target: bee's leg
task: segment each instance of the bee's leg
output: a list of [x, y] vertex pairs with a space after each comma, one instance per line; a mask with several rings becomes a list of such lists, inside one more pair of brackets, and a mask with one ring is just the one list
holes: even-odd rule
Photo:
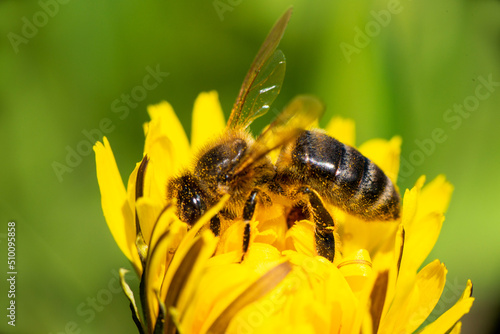
[[310, 206], [312, 215], [315, 225], [315, 237], [317, 253], [332, 262], [335, 255], [335, 250], [334, 223], [333, 219], [316, 192], [308, 187], [303, 187], [298, 191], [308, 196]]
[[220, 235], [220, 231], [221, 225], [220, 221], [219, 214], [217, 214], [211, 218], [210, 223], [210, 229], [214, 234], [216, 237]]
[[254, 215], [257, 202], [257, 195], [260, 190], [254, 189], [251, 193], [245, 204], [243, 211], [243, 220], [245, 221], [245, 225], [243, 239], [243, 252], [245, 255], [249, 247], [250, 237], [250, 222]]

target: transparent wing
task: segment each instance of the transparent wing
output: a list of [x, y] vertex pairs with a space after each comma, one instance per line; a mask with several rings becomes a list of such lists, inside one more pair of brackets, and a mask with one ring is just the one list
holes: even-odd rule
[[267, 112], [280, 91], [284, 77], [286, 64], [285, 58], [282, 52], [276, 49], [282, 37], [290, 17], [292, 10], [290, 7], [276, 23], [271, 30], [258, 52], [244, 80], [238, 96], [234, 105], [227, 124], [228, 129], [241, 128], [245, 128], [256, 118], [261, 116]]
[[274, 53], [257, 76], [253, 84], [248, 91], [245, 101], [242, 106], [237, 123], [232, 124], [232, 128], [237, 127], [246, 128], [255, 119], [263, 115], [269, 110], [271, 105], [278, 95], [281, 89], [284, 78], [286, 64], [284, 55], [280, 50], [276, 50]]
[[265, 128], [254, 144], [248, 149], [234, 173], [237, 174], [261, 159], [271, 151], [284, 145], [297, 138], [302, 132], [316, 121], [323, 114], [324, 108], [324, 104], [315, 97], [308, 95], [301, 95], [294, 98], [268, 127]]

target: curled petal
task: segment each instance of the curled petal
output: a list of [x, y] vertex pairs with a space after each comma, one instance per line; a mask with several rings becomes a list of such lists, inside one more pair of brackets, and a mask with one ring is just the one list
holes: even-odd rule
[[132, 317], [137, 327], [140, 334], [144, 334], [144, 326], [141, 320], [138, 309], [136, 303], [134, 295], [132, 290], [128, 284], [125, 280], [125, 275], [128, 271], [127, 269], [121, 268], [119, 272], [120, 282], [122, 289], [130, 303], [130, 308], [132, 312]]
[[339, 270], [344, 276], [350, 287], [353, 292], [359, 291], [364, 288], [367, 279], [372, 273], [372, 264], [370, 256], [368, 252], [364, 249], [361, 249], [356, 252], [350, 254], [344, 257], [338, 265]]

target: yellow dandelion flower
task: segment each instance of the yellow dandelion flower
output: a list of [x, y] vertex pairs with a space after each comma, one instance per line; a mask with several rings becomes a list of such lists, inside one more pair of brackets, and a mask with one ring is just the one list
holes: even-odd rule
[[[425, 177], [419, 178], [414, 187], [405, 191], [400, 208], [397, 184], [401, 140], [398, 136], [390, 140], [374, 139], [355, 149], [354, 122], [334, 117], [324, 130], [306, 130], [321, 114], [323, 105], [314, 98], [305, 95], [294, 99], [255, 141], [246, 130], [253, 119], [266, 112], [279, 92], [283, 80], [285, 58], [276, 48], [291, 14], [289, 9], [272, 30], [251, 66], [226, 126], [216, 92], [201, 93], [194, 104], [192, 133], [190, 143], [172, 107], [166, 101], [148, 108], [151, 121], [144, 125], [145, 139], [144, 155], [131, 174], [126, 188], [122, 182], [108, 139], [94, 146], [103, 213], [113, 237], [140, 277], [139, 296], [140, 307], [125, 279], [125, 270], [120, 271], [122, 288], [129, 300], [133, 319], [140, 333], [370, 333], [459, 333], [461, 326], [459, 320], [473, 306], [472, 287], [470, 280], [457, 303], [430, 324], [421, 327], [441, 298], [446, 280], [446, 267], [438, 259], [420, 268], [438, 238], [453, 188], [442, 175], [424, 186]], [[297, 161], [305, 161], [309, 169], [299, 169]], [[332, 173], [345, 184], [331, 182]], [[312, 174], [310, 164], [319, 166]], [[279, 147], [279, 156], [270, 154]], [[342, 168], [339, 158], [347, 161]]]
[[[299, 221], [281, 234], [283, 222], [261, 208], [252, 224], [252, 237], [245, 259], [241, 261], [241, 245], [244, 227], [241, 221], [231, 225], [219, 239], [202, 226], [208, 224], [211, 216], [223, 206], [227, 198], [207, 212], [191, 229], [175, 215], [175, 206], [167, 202], [165, 192], [167, 181], [188, 165], [192, 151], [185, 134], [170, 105], [165, 102], [149, 108], [152, 120], [145, 125], [146, 132], [145, 159], [132, 171], [126, 191], [121, 179], [107, 138], [95, 146], [98, 180], [101, 191], [103, 211], [110, 229], [119, 247], [131, 262], [141, 278], [141, 302], [145, 315], [133, 314], [142, 332], [150, 332], [161, 322], [166, 332], [196, 333], [243, 332], [271, 333], [275, 331], [315, 333], [411, 333], [418, 329], [437, 304], [444, 287], [447, 269], [437, 259], [419, 270], [438, 237], [453, 187], [441, 175], [424, 187], [425, 178], [421, 177], [413, 188], [404, 193], [401, 218], [394, 223], [378, 222], [369, 223], [331, 207], [340, 226], [338, 231], [343, 250], [333, 264], [317, 254], [314, 237], [314, 223], [308, 220]], [[196, 142], [198, 147], [225, 128], [216, 92], [201, 93], [195, 104], [192, 120], [198, 130]], [[401, 140], [397, 136], [391, 140], [374, 140], [361, 145], [360, 151], [380, 166], [387, 175], [397, 175]], [[469, 281], [463, 295], [447, 312], [423, 329], [421, 333], [444, 333], [461, 325], [458, 321], [472, 306], [471, 285]], [[354, 126], [340, 134], [342, 140], [354, 139]], [[349, 121], [334, 118], [327, 128], [335, 129]], [[141, 231], [146, 252], [139, 247], [137, 231]], [[128, 294], [135, 306], [130, 290]]]

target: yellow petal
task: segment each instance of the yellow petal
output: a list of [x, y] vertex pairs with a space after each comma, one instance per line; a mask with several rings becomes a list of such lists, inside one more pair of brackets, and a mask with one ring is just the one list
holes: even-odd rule
[[421, 189], [424, 178], [420, 178], [415, 187], [410, 191], [405, 194], [403, 206], [403, 222], [405, 230], [405, 248], [401, 265], [401, 271], [416, 271], [426, 258], [434, 246], [438, 238], [444, 219], [443, 213], [447, 208], [453, 188], [442, 176], [438, 176], [437, 178]]
[[295, 267], [283, 283], [290, 289], [291, 296], [287, 296], [285, 311], [289, 314], [284, 318], [296, 323], [309, 323], [314, 326], [316, 333], [352, 333], [355, 325], [355, 321], [358, 308], [357, 299], [339, 269], [332, 263], [320, 256], [312, 257], [292, 251], [284, 251], [283, 253]]
[[372, 269], [373, 275], [367, 279], [364, 289], [357, 293], [358, 300], [360, 301], [360, 305], [366, 305], [369, 307], [361, 315], [358, 320], [359, 328], [362, 326], [363, 333], [376, 333], [379, 327], [381, 319], [385, 317], [394, 297], [399, 270], [399, 262], [403, 250], [404, 236], [403, 226], [400, 224], [392, 241], [387, 243], [375, 253], [372, 262]]
[[130, 308], [132, 311], [132, 317], [134, 321], [138, 327], [139, 330], [142, 330], [144, 324], [142, 323], [140, 315], [137, 306], [133, 292], [129, 285], [127, 284], [125, 278], [125, 274], [129, 271], [127, 270], [123, 268], [119, 269], [120, 284], [122, 288], [122, 289], [130, 303]]
[[[128, 199], [134, 218], [134, 224], [138, 224], [135, 219], [138, 215], [141, 230], [145, 245], [149, 244], [152, 229], [160, 212], [166, 204], [164, 191], [160, 196], [159, 192], [156, 188], [152, 176], [154, 168], [150, 158], [145, 156], [141, 162], [136, 164], [136, 166], [129, 177], [127, 191]], [[136, 188], [139, 181], [142, 185], [142, 195], [138, 200], [136, 198], [138, 194]], [[138, 171], [143, 165], [142, 180], [138, 180]], [[146, 204], [141, 204], [141, 208], [138, 207], [141, 200], [144, 200]]]
[[361, 327], [353, 333], [372, 334], [373, 334], [373, 325], [372, 320], [370, 316], [371, 315], [367, 313], [364, 317], [362, 321]]
[[421, 209], [419, 210], [418, 217], [426, 216], [427, 214], [432, 212], [445, 213], [448, 207], [451, 197], [453, 191], [453, 187], [446, 179], [444, 175], [438, 175], [436, 178], [423, 187], [419, 200], [419, 206]]
[[356, 252], [350, 254], [344, 257], [338, 265], [339, 270], [344, 276], [352, 291], [355, 292], [362, 290], [368, 278], [372, 273], [372, 265], [370, 255], [365, 249], [361, 249]]
[[401, 271], [409, 271], [416, 272], [432, 250], [439, 236], [444, 219], [444, 215], [434, 212], [416, 222], [412, 228], [406, 231], [405, 238], [405, 243], [402, 261], [401, 264]]
[[[227, 321], [234, 317], [229, 313], [238, 311], [254, 298], [258, 298], [265, 294], [265, 290], [271, 288], [273, 284], [277, 283], [281, 280], [278, 276], [289, 271], [289, 264], [285, 263], [281, 263], [263, 275], [255, 272], [250, 266], [238, 264], [221, 264], [208, 267], [197, 285], [198, 289], [191, 304], [184, 318], [183, 326], [186, 330], [182, 332], [189, 333], [206, 333], [209, 327], [217, 327], [221, 328], [228, 325]], [[263, 280], [264, 275], [268, 277]], [[228, 307], [231, 305], [235, 307]], [[260, 291], [256, 290], [257, 287]]]
[[276, 266], [267, 272], [254, 282], [231, 303], [217, 318], [212, 324], [206, 333], [224, 333], [236, 314], [246, 306], [258, 300], [273, 290], [288, 274], [292, 269], [289, 263], [285, 262]]
[[146, 178], [144, 184], [144, 196], [153, 198], [156, 200], [166, 204], [166, 192], [168, 180], [179, 171], [183, 167], [179, 164], [175, 162], [177, 157], [173, 144], [168, 138], [162, 137], [157, 140], [147, 153], [149, 160], [146, 173]]
[[[388, 281], [386, 295], [386, 301], [388, 301], [384, 305], [381, 315], [383, 317], [387, 314], [390, 304], [393, 299], [396, 292], [397, 281], [400, 269], [401, 262], [404, 250], [405, 238], [404, 227], [400, 224], [396, 233], [396, 236], [392, 252], [387, 255], [392, 257], [389, 264], [384, 266], [384, 264], [381, 265], [382, 271], [388, 269]], [[381, 254], [386, 260], [387, 258], [386, 253]], [[374, 270], [377, 270], [379, 265], [377, 262], [377, 266], [375, 266]]]
[[[170, 314], [174, 312], [175, 316], [169, 316], [165, 318], [164, 327], [164, 333], [174, 333], [179, 324], [179, 319], [181, 315], [178, 309], [179, 298], [184, 290], [186, 289], [186, 285], [190, 278], [193, 269], [205, 246], [205, 238], [201, 237], [196, 239], [189, 247], [189, 248], [180, 264], [176, 269], [172, 279], [166, 287], [165, 284], [162, 288], [166, 291], [166, 295], [165, 299], [161, 298], [164, 302], [164, 306], [168, 309]], [[214, 238], [213, 234], [207, 231], [210, 237]]]
[[[162, 203], [166, 204], [166, 185], [170, 170], [166, 161], [169, 157], [173, 160], [173, 154], [162, 149], [158, 150], [154, 149], [143, 156], [143, 160], [137, 163], [129, 177], [127, 189], [130, 204], [133, 211], [135, 210], [135, 205], [137, 194], [136, 183], [141, 181], [142, 187], [139, 192], [142, 193], [142, 197], [152, 198]], [[162, 157], [161, 164], [156, 163], [160, 155]], [[142, 167], [142, 172], [140, 176], [141, 180], [138, 179], [138, 173]], [[158, 172], [162, 173], [161, 177], [158, 176]], [[153, 145], [156, 148], [160, 145]], [[155, 142], [160, 144], [160, 141]]]
[[[241, 220], [236, 220], [223, 232], [221, 236], [216, 254], [222, 254], [226, 253], [235, 252], [242, 254], [243, 237], [244, 233], [245, 226], [245, 222]], [[251, 233], [251, 238], [253, 238], [255, 233]], [[255, 224], [252, 225], [255, 226]]]
[[358, 310], [358, 306], [356, 297], [341, 273], [338, 269], [333, 266], [333, 267], [328, 278], [325, 282], [326, 288], [325, 294], [331, 297], [332, 309], [330, 314], [331, 322], [330, 326], [331, 330], [329, 331], [336, 333], [352, 333], [356, 323], [355, 321]]
[[[172, 253], [177, 248], [179, 240], [186, 234], [186, 225], [180, 222], [175, 215], [174, 207], [169, 207], [160, 218], [155, 229], [152, 234], [149, 246], [146, 268], [146, 274], [144, 280], [144, 285], [147, 301], [147, 306], [150, 314], [149, 325], [153, 324], [158, 312], [157, 292], [163, 288], [162, 283], [170, 261], [172, 257]], [[165, 300], [166, 292], [160, 299]]]
[[[164, 107], [155, 106], [148, 109], [152, 118], [151, 122], [145, 124], [146, 138], [144, 153], [149, 159], [144, 182], [144, 196], [153, 198], [162, 202], [166, 202], [166, 186], [169, 179], [185, 167], [190, 158], [189, 155], [190, 151], [184, 131], [176, 117], [169, 114], [173, 112], [168, 104], [164, 101]], [[167, 129], [170, 126], [172, 130]], [[172, 124], [165, 124], [169, 122]]]
[[109, 142], [105, 136], [103, 139], [104, 144], [97, 142], [95, 146], [97, 177], [101, 194], [101, 203], [104, 215], [109, 228], [116, 242], [125, 256], [130, 260], [140, 275], [141, 269], [141, 265], [135, 244], [136, 231], [133, 214], [128, 203], [126, 191], [124, 186], [112, 151]]
[[274, 205], [268, 208], [258, 208], [255, 214], [255, 220], [260, 222], [257, 227], [259, 231], [259, 235], [256, 237], [255, 242], [263, 242], [271, 244], [281, 251], [285, 246], [285, 236], [288, 230], [288, 227], [286, 222], [286, 218], [283, 214], [282, 206]]
[[[368, 304], [369, 306], [369, 311], [365, 321], [369, 319], [371, 327], [370, 332], [378, 332], [380, 324], [381, 319], [385, 316], [384, 310], [391, 301], [388, 297], [388, 290], [390, 287], [390, 271], [378, 271], [373, 278], [373, 281], [371, 291], [369, 296], [370, 300]], [[362, 301], [365, 302], [364, 295]], [[366, 326], [366, 323], [362, 324]]]
[[135, 167], [131, 174], [129, 176], [127, 187], [127, 197], [129, 206], [132, 213], [134, 224], [135, 227], [135, 217], [136, 203], [135, 205], [136, 199], [136, 185], [137, 175], [141, 162], [137, 162]]
[[[297, 319], [294, 319], [294, 324], [290, 324], [291, 321], [289, 316], [284, 316], [280, 314], [273, 316], [271, 320], [265, 322], [262, 327], [258, 328], [258, 334], [272, 334], [276, 333], [285, 334], [292, 334], [296, 333], [305, 334], [317, 334], [317, 332], [312, 324], [308, 322], [300, 323], [297, 324]], [[237, 331], [229, 332], [228, 333], [240, 334], [241, 333], [257, 333], [252, 330], [255, 329], [251, 327], [247, 324], [249, 323], [241, 322], [237, 328]], [[239, 317], [240, 320], [243, 317]]]
[[253, 243], [245, 255], [244, 259], [243, 264], [249, 266], [255, 270], [256, 272], [264, 274], [266, 272], [276, 265], [280, 261], [282, 261], [281, 253], [274, 247], [270, 245], [261, 243]]
[[396, 183], [399, 170], [401, 147], [402, 140], [400, 136], [395, 136], [389, 141], [382, 139], [373, 139], [366, 142], [360, 146], [359, 151], [368, 158], [374, 162], [377, 166], [379, 166], [395, 185]]
[[369, 305], [367, 312], [363, 313], [358, 321], [359, 325], [363, 327], [363, 333], [377, 332], [380, 322], [386, 315], [394, 297], [399, 270], [399, 262], [403, 248], [404, 238], [403, 226], [400, 224], [394, 238], [396, 240], [387, 243], [387, 249], [381, 249], [376, 252], [372, 261], [372, 270], [373, 274], [367, 281], [363, 290], [356, 294], [361, 305]]
[[312, 257], [316, 256], [317, 254], [314, 237], [314, 224], [306, 220], [301, 221], [297, 222], [290, 228], [286, 234], [286, 239], [285, 248], [291, 250], [295, 250], [300, 253]]
[[455, 324], [455, 325], [449, 333], [450, 334], [459, 334], [461, 333], [461, 329], [462, 323], [460, 321]]
[[[240, 254], [240, 260], [243, 253], [243, 241], [244, 231], [246, 223], [240, 219], [236, 219], [230, 223], [229, 227], [224, 227], [219, 242], [216, 252], [217, 255], [222, 254], [228, 253], [235, 252]], [[259, 222], [251, 221], [250, 226], [251, 230], [250, 233], [249, 248], [253, 242], [254, 242], [255, 238], [259, 233], [256, 226]], [[225, 200], [226, 201], [229, 197], [229, 195], [225, 195]], [[218, 210], [222, 209], [222, 205]]]
[[407, 229], [413, 222], [417, 213], [419, 205], [419, 200], [421, 189], [425, 181], [425, 176], [421, 176], [417, 181], [414, 187], [410, 190], [407, 189], [404, 195], [402, 209], [402, 218], [403, 226]]
[[[315, 298], [319, 291], [315, 291], [309, 287], [303, 285], [294, 294], [291, 298], [289, 297], [285, 306], [285, 312], [286, 316], [284, 320], [286, 322], [291, 322], [292, 328], [299, 327], [303, 327], [308, 324], [310, 325], [309, 331], [316, 333], [326, 333], [330, 332], [330, 320], [336, 325], [341, 321], [342, 312], [338, 304], [335, 305], [326, 303], [325, 301]], [[331, 332], [336, 333], [340, 332], [337, 327], [331, 330]], [[300, 333], [295, 331], [291, 331], [291, 333]]]
[[[215, 265], [207, 268], [202, 278], [198, 284], [198, 288], [191, 306], [186, 311], [183, 322], [183, 333], [205, 333], [210, 325], [232, 301], [250, 285], [254, 281], [260, 276], [248, 267], [238, 264], [225, 264]], [[240, 253], [239, 259], [242, 258]], [[222, 256], [215, 256], [220, 258]]]
[[349, 214], [347, 220], [343, 227], [344, 231], [343, 236], [343, 251], [346, 253], [352, 253], [360, 249], [365, 249], [369, 252], [372, 252], [379, 248], [391, 238], [393, 239], [398, 226], [397, 222], [367, 222]]
[[268, 229], [264, 231], [258, 231], [258, 233], [255, 237], [254, 242], [264, 243], [266, 244], [273, 245], [278, 239], [278, 237], [275, 231], [270, 229]]
[[217, 240], [211, 232], [207, 230], [202, 233], [201, 238], [203, 241], [203, 246], [192, 267], [188, 276], [187, 280], [184, 284], [184, 288], [181, 289], [181, 293], [176, 307], [179, 313], [183, 315], [191, 300], [192, 301], [197, 290], [198, 283], [203, 275], [207, 262], [213, 254], [217, 245]]
[[346, 145], [355, 146], [355, 124], [353, 120], [349, 119], [342, 118], [337, 116], [332, 118], [328, 124], [325, 129], [328, 135], [329, 135], [340, 141]]
[[[463, 315], [468, 313], [474, 301], [474, 297], [471, 297], [472, 291], [472, 284], [470, 280], [468, 280], [467, 285], [461, 297], [457, 303], [448, 310], [432, 323], [427, 326], [422, 330], [420, 334], [446, 333]], [[461, 329], [459, 327], [458, 331]]]
[[406, 280], [404, 284], [398, 284], [398, 289], [389, 311], [384, 319], [382, 319], [379, 330], [380, 333], [411, 333], [417, 329], [430, 314], [439, 300], [445, 284], [446, 275], [447, 271], [444, 265], [437, 260], [435, 260], [422, 269], [413, 280]]
[[209, 141], [223, 132], [225, 127], [224, 115], [219, 102], [217, 91], [212, 91], [210, 92], [204, 92], [199, 94], [194, 104], [192, 124], [191, 135], [191, 144], [194, 149], [198, 149]]
[[174, 152], [174, 160], [170, 162], [174, 164], [174, 172], [176, 172], [180, 169], [186, 167], [191, 158], [191, 153], [188, 139], [182, 126], [170, 104], [164, 101], [159, 104], [148, 106], [148, 112], [151, 118], [151, 122], [149, 123], [145, 146], [145, 153], [152, 156], [149, 152], [152, 148], [154, 143], [164, 137], [168, 138], [171, 143], [171, 148]]
[[149, 197], [142, 197], [137, 201], [136, 206], [137, 214], [139, 219], [140, 225], [144, 240], [147, 246], [150, 243], [151, 235], [154, 225], [164, 207], [163, 203], [161, 203]]

